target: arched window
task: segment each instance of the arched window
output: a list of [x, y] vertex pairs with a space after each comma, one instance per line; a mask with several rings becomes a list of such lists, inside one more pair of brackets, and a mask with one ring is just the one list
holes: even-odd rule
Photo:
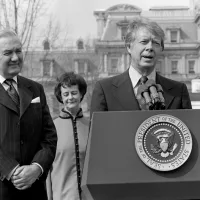
[[44, 50], [50, 50], [50, 43], [48, 39], [47, 39], [43, 42], [43, 46]]
[[80, 49], [84, 49], [84, 44], [82, 40], [78, 40], [77, 44], [77, 48]]
[[121, 40], [124, 40], [126, 35], [128, 24], [129, 26], [129, 22], [126, 18], [125, 16], [124, 19], [118, 22], [117, 21], [117, 25], [121, 31]]

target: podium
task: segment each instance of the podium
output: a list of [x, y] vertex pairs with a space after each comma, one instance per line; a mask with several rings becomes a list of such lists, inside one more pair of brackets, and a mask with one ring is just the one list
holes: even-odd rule
[[[157, 111], [129, 111], [97, 112], [93, 114], [86, 154], [82, 179], [82, 188], [87, 200], [167, 200], [190, 199], [200, 199], [200, 147], [200, 110], [159, 110]], [[155, 115], [159, 115], [164, 114], [176, 117], [182, 121], [188, 128], [192, 137], [192, 150], [190, 155], [186, 162], [176, 169], [169, 171], [160, 171], [150, 168], [141, 160], [136, 151], [135, 144], [135, 134], [142, 123], [147, 119]]]

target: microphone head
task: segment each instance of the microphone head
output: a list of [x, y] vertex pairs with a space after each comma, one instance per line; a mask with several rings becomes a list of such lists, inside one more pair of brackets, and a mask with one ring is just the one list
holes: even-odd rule
[[144, 83], [142, 86], [141, 84], [138, 88], [137, 94], [141, 94], [141, 96], [144, 92], [148, 92], [148, 88]]
[[145, 84], [148, 88], [152, 86], [156, 86], [156, 84], [154, 80], [150, 79], [148, 79], [148, 80]]
[[163, 90], [161, 85], [160, 84], [156, 84], [157, 90], [159, 92], [163, 93]]
[[160, 108], [161, 110], [165, 110], [166, 108], [165, 103], [161, 102]]
[[151, 102], [148, 103], [149, 110], [154, 110], [154, 104]]

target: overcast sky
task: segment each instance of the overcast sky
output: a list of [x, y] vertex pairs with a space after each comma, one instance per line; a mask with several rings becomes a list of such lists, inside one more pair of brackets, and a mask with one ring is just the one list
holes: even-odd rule
[[85, 38], [89, 35], [92, 37], [96, 37], [96, 32], [97, 34], [96, 27], [96, 20], [94, 15], [93, 14], [94, 10], [105, 9], [107, 9], [112, 6], [118, 4], [131, 4], [136, 6], [142, 9], [143, 10], [149, 10], [150, 7], [157, 6], [188, 6], [189, 8], [190, 0], [54, 0], [50, 9], [51, 13], [55, 13], [56, 16], [61, 24], [66, 24], [66, 22], [69, 26], [71, 38], [72, 37], [75, 39], [81, 38]]

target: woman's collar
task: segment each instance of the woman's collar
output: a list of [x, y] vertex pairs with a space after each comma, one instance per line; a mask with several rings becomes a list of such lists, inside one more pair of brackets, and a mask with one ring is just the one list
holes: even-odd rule
[[83, 116], [82, 108], [80, 108], [75, 117], [69, 112], [65, 110], [64, 109], [63, 107], [62, 109], [59, 116], [61, 118], [66, 119], [73, 118], [71, 119], [76, 118], [82, 118]]

